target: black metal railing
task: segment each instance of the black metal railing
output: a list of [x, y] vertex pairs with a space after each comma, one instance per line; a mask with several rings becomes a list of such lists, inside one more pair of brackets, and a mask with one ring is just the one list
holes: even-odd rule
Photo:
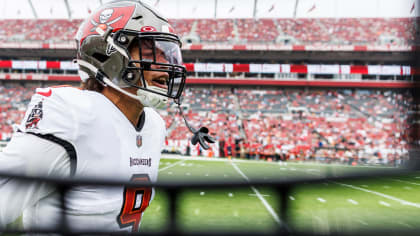
[[[105, 232], [95, 228], [91, 231], [73, 231], [66, 218], [66, 196], [69, 190], [74, 187], [87, 185], [102, 186], [149, 187], [153, 187], [161, 189], [166, 192], [169, 200], [169, 225], [164, 231], [155, 233], [142, 232], [137, 234], [146, 235], [249, 235], [254, 235], [258, 234], [267, 235], [318, 235], [317, 233], [302, 231], [289, 227], [290, 215], [289, 211], [290, 205], [288, 196], [292, 189], [304, 184], [311, 184], [322, 183], [333, 181], [365, 180], [374, 178], [404, 176], [416, 173], [419, 174], [417, 170], [390, 168], [385, 170], [377, 170], [367, 173], [356, 173], [337, 175], [333, 175], [327, 172], [325, 176], [305, 177], [301, 177], [298, 179], [287, 179], [271, 181], [235, 181], [213, 182], [187, 182], [179, 183], [173, 182], [147, 183], [138, 183], [118, 181], [94, 179], [68, 179], [25, 176], [5, 173], [0, 173], [0, 178], [14, 178], [26, 182], [31, 182], [35, 181], [47, 183], [55, 186], [60, 194], [60, 198], [62, 211], [60, 223], [56, 229], [34, 229], [20, 230], [16, 229], [0, 228], [0, 233], [13, 234], [47, 234], [76, 235], [84, 234], [93, 235], [124, 235], [128, 232]], [[193, 189], [226, 189], [250, 187], [250, 186], [269, 187], [275, 188], [279, 196], [278, 202], [279, 207], [278, 211], [281, 222], [275, 231], [270, 233], [246, 232], [222, 232], [218, 231], [206, 232], [185, 232], [180, 229], [178, 219], [176, 214], [178, 210], [177, 200], [180, 192]], [[377, 228], [357, 232], [331, 231], [326, 235], [380, 235], [389, 234], [388, 230]], [[399, 230], [399, 235], [420, 235], [420, 224], [414, 229]]]

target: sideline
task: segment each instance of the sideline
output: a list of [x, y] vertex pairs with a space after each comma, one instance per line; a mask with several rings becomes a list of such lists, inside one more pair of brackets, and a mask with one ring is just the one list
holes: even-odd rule
[[[336, 164], [330, 164], [310, 162], [269, 162], [262, 160], [244, 160], [240, 159], [232, 158], [232, 161], [239, 163], [255, 163], [273, 165], [281, 165], [282, 163], [286, 163], [287, 165], [304, 166], [316, 166], [335, 167], [358, 168], [363, 168], [384, 169], [395, 169], [394, 167], [376, 166], [360, 166], [362, 165], [355, 166]], [[193, 156], [185, 156], [177, 154], [162, 154], [161, 158], [165, 159], [188, 160], [210, 161], [223, 162], [228, 162], [231, 161], [227, 158], [214, 157], [210, 158], [209, 157]]]
[[[280, 225], [282, 225], [282, 223], [280, 219], [273, 209], [260, 193], [254, 186], [250, 186], [250, 188], [254, 191], [257, 196], [261, 201], [268, 211], [272, 216], [275, 221]], [[240, 170], [234, 162], [230, 162], [234, 169], [248, 182], [249, 182], [249, 178]]]

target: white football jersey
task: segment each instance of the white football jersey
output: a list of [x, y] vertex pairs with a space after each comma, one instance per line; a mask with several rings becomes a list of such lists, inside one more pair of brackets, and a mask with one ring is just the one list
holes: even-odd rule
[[[68, 151], [71, 161], [71, 174], [77, 178], [92, 178], [127, 181], [148, 182], [156, 182], [158, 168], [166, 131], [164, 121], [157, 112], [150, 108], [144, 108], [144, 125], [140, 130], [134, 127], [120, 110], [108, 99], [100, 93], [69, 87], [56, 87], [58, 88], [37, 89], [37, 93], [33, 96], [23, 121], [18, 128], [21, 132], [30, 133], [60, 144]], [[70, 190], [66, 198], [67, 206], [66, 216], [72, 229], [86, 231], [92, 230], [101, 231], [130, 231], [137, 232], [144, 211], [153, 198], [154, 192], [152, 188], [137, 188], [86, 186], [80, 186]], [[58, 223], [60, 208], [58, 193], [42, 199], [29, 209], [25, 210], [23, 218], [25, 227], [38, 228], [50, 227]]]

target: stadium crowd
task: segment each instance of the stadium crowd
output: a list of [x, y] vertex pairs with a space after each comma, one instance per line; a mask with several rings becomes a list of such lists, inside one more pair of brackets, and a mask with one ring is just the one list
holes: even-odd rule
[[25, 113], [27, 104], [29, 103], [30, 99], [34, 92], [35, 87], [31, 86], [27, 86], [25, 87], [21, 85], [5, 83], [3, 86], [0, 86], [0, 140], [7, 140], [11, 137], [13, 130], [12, 125], [20, 123]]
[[219, 89], [211, 90], [203, 88], [192, 88], [187, 90], [185, 104], [191, 104], [188, 117], [196, 127], [202, 124], [207, 125], [219, 141], [210, 152], [188, 146], [188, 133], [180, 116], [168, 110], [167, 116], [171, 117], [173, 130], [169, 129], [169, 135], [166, 147], [166, 151], [195, 155], [235, 157], [251, 159], [282, 160], [310, 160], [326, 162], [334, 162], [354, 164], [378, 164], [399, 165], [404, 158], [408, 158], [408, 152], [409, 144], [415, 142], [409, 136], [408, 111], [413, 101], [409, 92], [400, 92], [388, 90], [339, 90], [335, 91], [321, 90], [261, 90], [239, 89], [235, 90], [225, 89]]
[[[226, 42], [231, 43], [242, 43], [275, 42], [278, 37], [288, 39], [287, 43], [298, 44], [333, 44], [346, 45], [369, 44], [382, 44], [380, 38], [385, 37], [391, 38], [390, 45], [414, 45], [419, 34], [415, 27], [420, 23], [420, 18], [341, 18], [299, 19], [285, 18], [283, 19], [194, 19], [171, 19], [170, 22], [181, 37], [195, 35], [199, 38], [202, 43]], [[39, 41], [51, 43], [55, 42], [72, 41], [82, 20], [67, 20], [63, 19], [49, 20], [16, 20], [0, 20], [0, 41]], [[11, 27], [19, 24], [20, 27]], [[287, 41], [280, 41], [279, 44]]]
[[[412, 97], [408, 91], [379, 90], [327, 90], [279, 89], [275, 90], [265, 89], [260, 90], [248, 89], [219, 88], [215, 89], [192, 87], [185, 90], [183, 104], [187, 118], [194, 127], [201, 125], [207, 126], [218, 141], [210, 150], [202, 150], [198, 145], [193, 147], [189, 143], [190, 134], [183, 122], [183, 118], [177, 113], [177, 108], [173, 105], [161, 112], [166, 122], [168, 134], [165, 147], [165, 152], [214, 157], [235, 157], [247, 159], [264, 159], [270, 161], [288, 161], [307, 160], [355, 164], [376, 164], [399, 165], [408, 155], [409, 145], [419, 140], [410, 140], [408, 111], [412, 108]], [[20, 85], [16, 83], [5, 83], [0, 88], [0, 140], [8, 140], [13, 132], [12, 125], [21, 121], [31, 96], [38, 85]]]

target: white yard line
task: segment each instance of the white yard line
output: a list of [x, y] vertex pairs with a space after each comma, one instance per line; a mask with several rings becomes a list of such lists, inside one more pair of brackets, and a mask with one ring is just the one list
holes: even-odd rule
[[[270, 195], [266, 195], [262, 194], [261, 196], [266, 197], [270, 197]], [[257, 196], [259, 195], [253, 194], [247, 194], [250, 196]]]
[[408, 181], [396, 179], [391, 179], [391, 180], [405, 183], [415, 185], [420, 186], [420, 184], [419, 183], [415, 183]]
[[327, 202], [326, 201], [325, 199], [321, 198], [318, 197], [317, 200], [323, 203]]
[[[268, 211], [272, 216], [275, 221], [280, 225], [282, 224], [281, 220], [280, 219], [273, 209], [260, 193], [254, 186], [250, 186], [260, 200]], [[248, 182], [250, 181], [248, 177], [241, 171], [233, 161], [230, 162], [234, 169]]]
[[364, 221], [360, 220], [357, 220], [355, 221], [366, 226], [369, 224]]
[[352, 199], [350, 199], [346, 200], [354, 205], [358, 205], [359, 203], [356, 201]]
[[397, 222], [397, 224], [399, 224], [403, 226], [405, 226], [409, 228], [414, 228], [412, 226], [406, 223], [402, 222]]
[[382, 205], [389, 207], [392, 206], [388, 203], [383, 201], [379, 201], [379, 204]]
[[176, 162], [171, 165], [165, 167], [158, 170], [158, 172], [160, 172], [167, 169], [177, 165], [181, 163], [185, 162], [185, 160], [181, 160], [181, 161]]
[[358, 190], [373, 194], [386, 198], [391, 200], [396, 201], [404, 205], [412, 206], [418, 208], [420, 208], [420, 204], [419, 203], [415, 203], [403, 200], [395, 197], [378, 192], [366, 189], [351, 185], [332, 181], [334, 183], [339, 185], [344, 186]]

